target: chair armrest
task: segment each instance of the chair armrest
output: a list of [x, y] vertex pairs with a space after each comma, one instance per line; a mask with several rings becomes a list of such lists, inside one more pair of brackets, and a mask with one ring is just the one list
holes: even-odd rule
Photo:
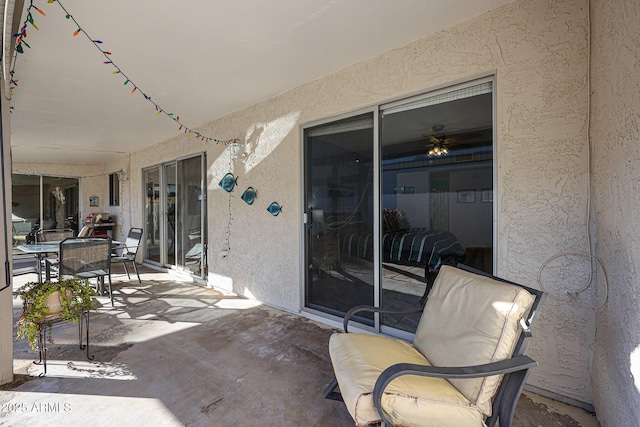
[[375, 312], [385, 314], [407, 314], [419, 312], [423, 312], [424, 306], [420, 305], [415, 306], [408, 309], [403, 310], [386, 308], [369, 306], [363, 305], [353, 307], [347, 312], [344, 318], [343, 323], [344, 332], [347, 333], [348, 331], [348, 323], [355, 314], [361, 312], [365, 311], [370, 312]]
[[459, 379], [485, 377], [489, 376], [506, 374], [521, 371], [526, 371], [538, 365], [537, 362], [527, 356], [518, 356], [513, 358], [501, 361], [481, 365], [454, 367], [430, 366], [419, 365], [415, 364], [403, 363], [393, 365], [383, 371], [376, 381], [373, 393], [374, 403], [385, 425], [394, 425], [386, 416], [382, 408], [382, 398], [384, 391], [390, 382], [399, 377], [405, 375], [411, 375], [424, 376], [438, 378], [455, 378]]

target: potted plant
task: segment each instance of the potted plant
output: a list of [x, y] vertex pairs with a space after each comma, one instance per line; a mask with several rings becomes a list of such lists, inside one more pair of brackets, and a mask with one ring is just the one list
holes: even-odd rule
[[[56, 283], [49, 280], [42, 282], [30, 282], [23, 286], [17, 293], [23, 300], [23, 313], [16, 324], [17, 332], [17, 339], [27, 338], [32, 349], [37, 349], [38, 341], [41, 332], [46, 326], [50, 326], [52, 321], [59, 318], [66, 321], [77, 323], [84, 311], [95, 309], [93, 297], [98, 293], [93, 289], [87, 279], [73, 278], [61, 278]], [[49, 329], [48, 341], [53, 342], [51, 335], [51, 329]]]

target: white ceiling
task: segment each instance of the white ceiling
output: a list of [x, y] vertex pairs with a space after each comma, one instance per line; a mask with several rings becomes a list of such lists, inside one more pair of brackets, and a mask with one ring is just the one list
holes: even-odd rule
[[[84, 34], [73, 37], [76, 26], [59, 5], [64, 6], [90, 38], [102, 40], [101, 49], [112, 52], [111, 59], [137, 86], [162, 108], [179, 116], [181, 122], [193, 129], [207, 122], [244, 108], [326, 75], [507, 3], [512, 0], [196, 0], [180, 2], [173, 0], [112, 0], [108, 1], [62, 0], [50, 3], [46, 0], [32, 0], [45, 14], [32, 13], [39, 31], [28, 25], [26, 42], [32, 47], [17, 57], [14, 78], [20, 80], [12, 96], [12, 148], [14, 161], [101, 163], [179, 135], [178, 125], [164, 114], [156, 115], [154, 105], [137, 92], [131, 95], [131, 83], [125, 86], [123, 75], [113, 75], [114, 68]], [[238, 136], [219, 133], [205, 136], [223, 140]], [[25, 12], [31, 0], [25, 0]]]

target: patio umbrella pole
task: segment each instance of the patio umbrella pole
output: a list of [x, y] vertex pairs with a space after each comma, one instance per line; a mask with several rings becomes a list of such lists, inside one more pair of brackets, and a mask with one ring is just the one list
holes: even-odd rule
[[[5, 285], [0, 290], [1, 291], [7, 288], [11, 287], [11, 278], [9, 254], [8, 239], [7, 214], [6, 193], [3, 196], [2, 202], [3, 216], [2, 215], [3, 223], [4, 237], [5, 259], [4, 263], [5, 269]], [[6, 191], [6, 178], [5, 155], [5, 151], [3, 134], [2, 115], [2, 108], [0, 104], [0, 155], [2, 179], [2, 188]]]

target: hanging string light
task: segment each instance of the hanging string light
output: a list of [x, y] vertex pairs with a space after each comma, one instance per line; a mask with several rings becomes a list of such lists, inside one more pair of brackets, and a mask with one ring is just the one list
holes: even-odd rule
[[[232, 205], [232, 200], [233, 196], [232, 191], [234, 186], [237, 181], [237, 177], [233, 177], [233, 183], [235, 184], [228, 188], [224, 190], [228, 192], [228, 221], [225, 227], [225, 242], [222, 251], [222, 258], [226, 258], [226, 257], [231, 250], [231, 230], [233, 222]], [[228, 145], [226, 149], [229, 153], [229, 159], [228, 166], [229, 174], [233, 176], [234, 168], [234, 162], [237, 158], [237, 144], [232, 145], [230, 144], [226, 144]]]
[[[112, 74], [121, 76], [125, 79], [123, 85], [131, 87], [131, 94], [139, 93], [143, 96], [145, 100], [151, 103], [156, 111], [157, 115], [164, 115], [174, 121], [179, 127], [178, 131], [204, 142], [209, 142], [213, 141], [217, 144], [226, 146], [234, 143], [238, 143], [240, 139], [221, 140], [204, 135], [180, 122], [180, 117], [171, 112], [167, 111], [158, 104], [131, 79], [113, 60], [110, 56], [112, 52], [101, 48], [102, 41], [98, 39], [93, 39], [59, 0], [47, 0], [48, 4], [57, 3], [64, 12], [66, 19], [71, 20], [75, 25], [74, 37], [83, 34], [105, 58], [104, 64], [114, 68]], [[44, 12], [33, 4], [33, 0], [30, 0], [30, 4], [27, 10], [27, 16], [19, 32], [13, 35], [16, 39], [15, 50], [15, 55], [13, 61], [13, 65], [10, 74], [10, 100], [13, 95], [13, 90], [18, 84], [18, 80], [14, 78], [16, 64], [18, 55], [24, 53], [24, 49], [22, 46], [30, 47], [25, 41], [27, 34], [27, 25], [31, 25], [34, 29], [39, 30], [39, 28], [36, 24], [32, 12], [37, 12], [43, 16], [47, 16]]]

